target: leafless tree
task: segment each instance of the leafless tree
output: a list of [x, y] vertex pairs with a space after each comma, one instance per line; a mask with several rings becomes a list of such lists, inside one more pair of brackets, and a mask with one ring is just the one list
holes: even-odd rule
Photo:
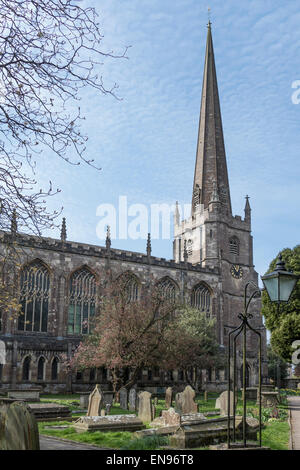
[[[101, 45], [102, 37], [97, 20], [97, 12], [92, 8], [81, 7], [78, 0], [0, 0], [0, 193], [1, 204], [0, 219], [0, 230], [10, 230], [12, 211], [16, 210], [19, 228], [25, 228], [34, 233], [40, 235], [43, 228], [53, 227], [58, 211], [48, 212], [46, 206], [46, 197], [57, 193], [50, 182], [46, 190], [37, 190], [34, 174], [39, 154], [46, 149], [51, 151], [49, 158], [60, 157], [70, 164], [79, 165], [81, 161], [98, 168], [94, 161], [87, 158], [84, 153], [87, 137], [80, 132], [80, 122], [83, 118], [79, 107], [74, 105], [79, 98], [81, 88], [91, 87], [101, 94], [115, 95], [116, 85], [106, 89], [101, 76], [97, 73], [98, 66], [107, 58], [126, 57], [127, 48], [120, 54], [116, 54], [112, 51], [103, 51]], [[49, 167], [54, 163], [50, 160]]]

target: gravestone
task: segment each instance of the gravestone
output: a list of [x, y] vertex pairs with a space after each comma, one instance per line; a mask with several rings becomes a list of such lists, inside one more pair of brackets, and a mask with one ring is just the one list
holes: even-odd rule
[[80, 395], [80, 407], [83, 409], [88, 409], [89, 399], [90, 393], [88, 392], [81, 392]]
[[106, 414], [109, 415], [110, 414], [110, 410], [112, 405], [108, 404], [105, 405]]
[[167, 410], [163, 410], [162, 413], [162, 417], [164, 421], [164, 425], [167, 426], [175, 426], [180, 425], [180, 414], [176, 412], [174, 408], [173, 409], [172, 407]]
[[277, 407], [277, 404], [278, 406], [280, 400], [279, 399], [280, 396], [278, 392], [262, 392], [261, 395], [261, 405], [264, 407], [270, 408]]
[[35, 402], [39, 402], [40, 400], [40, 396], [41, 388], [32, 388], [30, 389], [11, 389], [7, 390], [7, 396], [8, 398], [22, 401]]
[[131, 388], [129, 392], [129, 410], [132, 411], [136, 411], [137, 407], [137, 392], [135, 388]]
[[179, 411], [181, 410], [182, 404], [182, 397], [181, 393], [176, 393], [175, 398], [175, 409]]
[[126, 388], [124, 387], [123, 386], [120, 390], [119, 397], [120, 395], [120, 408], [125, 409], [123, 410], [128, 410], [128, 392]]
[[196, 394], [192, 387], [190, 386], [186, 386], [184, 391], [180, 393], [176, 394], [175, 402], [176, 404], [176, 409], [183, 414], [196, 413], [198, 412], [198, 407], [197, 403], [195, 403], [194, 399]]
[[144, 422], [151, 422], [154, 418], [155, 414], [155, 410], [151, 400], [152, 393], [145, 391], [139, 393], [139, 400], [138, 417]]
[[89, 403], [88, 407], [87, 416], [99, 416], [101, 411], [102, 399], [102, 394], [99, 385], [96, 385], [96, 386], [92, 393], [90, 394], [89, 399]]
[[205, 389], [204, 394], [204, 401], [207, 402], [208, 400], [208, 393]]
[[33, 413], [37, 421], [51, 421], [68, 420], [72, 419], [72, 415], [69, 407], [65, 405], [61, 405], [56, 403], [29, 403], [28, 406], [29, 410]]
[[37, 423], [35, 417], [30, 411], [25, 403], [15, 401], [8, 399], [1, 399], [0, 402], [0, 450], [39, 450], [39, 436]]
[[112, 406], [114, 398], [114, 392], [110, 391], [103, 391], [102, 394], [102, 402], [104, 407], [108, 404], [110, 404]]
[[75, 421], [73, 425], [77, 433], [87, 432], [104, 431], [102, 432], [113, 431], [127, 431], [132, 432], [140, 430], [145, 428], [145, 426], [141, 420], [137, 416], [133, 414], [125, 414], [121, 415], [99, 416], [84, 416]]
[[[223, 391], [220, 395], [216, 402], [216, 408], [220, 409], [220, 415], [223, 416], [227, 416], [228, 412], [228, 391]], [[234, 399], [234, 395], [232, 391], [230, 391], [230, 415], [233, 415], [234, 406], [233, 401]], [[236, 404], [237, 402], [237, 395], [236, 397]], [[217, 406], [218, 403], [218, 407]]]
[[172, 387], [168, 387], [166, 390], [165, 397], [165, 405], [167, 409], [171, 407], [172, 407], [173, 395], [173, 391]]

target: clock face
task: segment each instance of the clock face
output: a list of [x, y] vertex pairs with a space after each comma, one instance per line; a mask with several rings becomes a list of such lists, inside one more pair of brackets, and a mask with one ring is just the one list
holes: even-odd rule
[[232, 264], [230, 271], [232, 276], [236, 279], [241, 279], [243, 275], [243, 271], [240, 265], [234, 264], [233, 266]]

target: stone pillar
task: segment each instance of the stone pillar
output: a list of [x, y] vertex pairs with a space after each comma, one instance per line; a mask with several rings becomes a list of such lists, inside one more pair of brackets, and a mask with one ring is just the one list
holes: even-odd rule
[[[63, 274], [60, 274], [58, 278], [57, 285], [57, 297], [56, 312], [56, 316], [58, 324], [57, 330], [57, 334], [59, 337], [63, 337], [67, 331], [65, 333], [64, 328], [65, 298], [65, 278]], [[67, 319], [66, 322], [67, 324]]]

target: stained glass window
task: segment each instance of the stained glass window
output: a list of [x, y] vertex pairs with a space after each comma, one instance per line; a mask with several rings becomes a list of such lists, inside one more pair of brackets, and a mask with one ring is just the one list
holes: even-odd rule
[[204, 283], [201, 283], [194, 287], [194, 288], [192, 292], [191, 303], [193, 307], [197, 308], [202, 311], [209, 313], [211, 309], [211, 296], [210, 292], [208, 288]]
[[137, 278], [134, 274], [130, 273], [125, 273], [120, 276], [120, 281], [122, 284], [127, 293], [127, 298], [129, 302], [133, 302], [138, 300], [139, 294], [139, 283]]
[[171, 279], [167, 277], [166, 277], [159, 281], [157, 285], [165, 299], [169, 300], [174, 302], [176, 298], [177, 288], [175, 282]]
[[69, 290], [69, 301], [68, 324], [68, 334], [89, 334], [91, 326], [91, 321], [95, 313], [96, 291], [96, 282], [95, 277], [86, 267], [74, 272], [70, 279]]
[[21, 313], [18, 320], [18, 330], [26, 331], [47, 332], [50, 283], [49, 272], [46, 266], [38, 261], [36, 261], [22, 268], [20, 278], [20, 295]]

